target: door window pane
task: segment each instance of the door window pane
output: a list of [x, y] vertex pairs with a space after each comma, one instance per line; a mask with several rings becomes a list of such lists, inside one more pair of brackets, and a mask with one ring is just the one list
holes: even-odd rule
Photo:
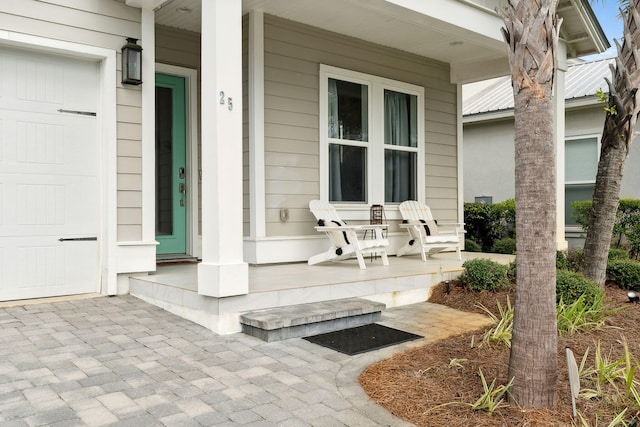
[[173, 235], [173, 206], [172, 173], [173, 168], [172, 161], [172, 137], [173, 133], [172, 126], [173, 121], [172, 116], [172, 91], [170, 88], [156, 87], [156, 205], [156, 236]]
[[388, 145], [392, 145], [408, 147], [417, 147], [417, 96], [384, 89], [384, 143]]
[[329, 199], [333, 202], [366, 202], [366, 167], [367, 149], [363, 147], [352, 146], [336, 144], [329, 144]]
[[329, 78], [328, 81], [328, 138], [358, 141], [368, 141], [368, 87], [365, 85]]
[[385, 203], [398, 203], [407, 200], [416, 200], [417, 152], [411, 152], [395, 150], [385, 150]]

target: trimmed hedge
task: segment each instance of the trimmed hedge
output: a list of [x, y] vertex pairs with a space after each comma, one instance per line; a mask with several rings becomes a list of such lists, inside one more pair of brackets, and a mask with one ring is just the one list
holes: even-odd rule
[[482, 252], [482, 248], [478, 243], [471, 239], [465, 239], [465, 251], [470, 252]]
[[640, 291], [640, 263], [629, 260], [613, 260], [608, 263], [606, 272], [608, 279], [615, 281], [618, 286], [624, 289], [629, 289], [637, 291]]
[[507, 237], [496, 241], [493, 245], [492, 252], [496, 253], [505, 254], [516, 254], [516, 243], [515, 239]]
[[474, 291], [481, 291], [485, 290], [492, 291], [506, 289], [511, 285], [507, 276], [507, 267], [503, 265], [487, 259], [474, 259], [463, 262], [463, 267], [466, 271], [461, 275], [460, 279], [462, 283]]
[[588, 302], [592, 302], [602, 294], [603, 290], [594, 282], [585, 278], [582, 274], [566, 270], [557, 270], [556, 283], [556, 302], [560, 302], [561, 300], [566, 304], [571, 304], [583, 295], [585, 295], [585, 300]]
[[610, 248], [608, 255], [608, 261], [621, 260], [628, 260], [630, 259], [629, 254], [625, 249], [619, 248]]
[[[612, 233], [612, 246], [617, 247], [628, 246], [630, 258], [636, 259], [640, 257], [640, 199], [620, 199], [616, 214], [615, 220]], [[585, 232], [587, 231], [589, 218], [592, 208], [592, 201], [572, 201], [573, 219], [582, 226]]]

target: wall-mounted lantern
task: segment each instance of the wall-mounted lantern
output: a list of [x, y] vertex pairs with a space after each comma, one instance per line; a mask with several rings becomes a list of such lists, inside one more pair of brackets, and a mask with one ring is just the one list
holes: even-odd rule
[[141, 65], [142, 47], [137, 44], [137, 39], [133, 38], [127, 38], [127, 43], [122, 48], [122, 83], [127, 84], [138, 85], [142, 83]]

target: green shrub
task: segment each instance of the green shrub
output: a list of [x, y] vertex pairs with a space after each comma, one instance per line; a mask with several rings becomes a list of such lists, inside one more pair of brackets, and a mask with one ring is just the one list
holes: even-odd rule
[[514, 254], [516, 251], [516, 241], [512, 238], [508, 237], [495, 241], [492, 248], [492, 252], [496, 253], [505, 254]]
[[572, 219], [578, 224], [581, 225], [586, 234], [588, 227], [589, 217], [591, 212], [592, 204], [591, 200], [586, 201], [575, 201], [570, 204], [573, 210], [571, 215]]
[[515, 280], [517, 276], [517, 263], [515, 259], [509, 263], [507, 267], [507, 275], [510, 280]]
[[621, 199], [620, 198], [613, 230], [613, 239], [614, 245], [620, 247], [625, 237], [629, 244], [633, 258], [639, 248], [631, 241], [635, 239], [635, 235], [640, 234], [640, 199]]
[[585, 278], [582, 274], [566, 270], [558, 270], [556, 280], [556, 301], [558, 302], [562, 301], [566, 304], [571, 304], [579, 298], [584, 295], [584, 300], [589, 304], [602, 294], [603, 290], [594, 282]]
[[637, 291], [640, 291], [640, 263], [629, 260], [615, 260], [608, 263], [606, 272], [608, 279], [615, 281], [618, 286], [624, 289], [629, 289]]
[[[615, 218], [612, 234], [612, 246], [618, 248], [628, 244], [629, 250], [630, 258], [637, 259], [640, 255], [640, 199], [620, 199]], [[589, 216], [591, 212], [592, 205], [592, 201], [577, 201], [572, 203], [573, 212], [572, 217], [578, 224], [582, 226], [586, 233], [588, 226]]]
[[467, 237], [478, 243], [482, 248], [488, 250], [493, 242], [491, 235], [491, 205], [479, 202], [477, 203], [464, 203], [464, 220]]
[[471, 239], [465, 239], [465, 251], [472, 252], [482, 252], [482, 248], [478, 243]]
[[483, 251], [491, 251], [495, 241], [509, 237], [514, 239], [515, 235], [515, 199], [509, 199], [492, 205], [483, 202], [469, 203], [464, 203], [464, 218], [465, 226], [468, 238], [473, 240], [480, 245]]
[[485, 259], [474, 259], [463, 262], [463, 267], [466, 271], [461, 275], [460, 279], [462, 283], [474, 291], [483, 291], [481, 290], [495, 291], [509, 288], [510, 283], [507, 276], [507, 267], [501, 264]]
[[508, 237], [515, 238], [515, 219], [516, 215], [515, 206], [515, 199], [511, 198], [492, 205], [490, 215], [492, 223], [491, 228], [494, 239], [503, 239]]
[[565, 257], [567, 262], [567, 270], [575, 272], [581, 272], [584, 262], [583, 248], [570, 248], [566, 253]]
[[635, 216], [629, 221], [627, 230], [625, 231], [625, 235], [627, 243], [629, 248], [629, 252], [630, 258], [638, 259], [640, 254], [640, 216]]
[[568, 264], [567, 257], [564, 251], [557, 251], [556, 254], [556, 269], [563, 270], [568, 270]]
[[619, 248], [610, 248], [608, 255], [608, 261], [621, 260], [629, 260], [629, 254], [625, 249]]

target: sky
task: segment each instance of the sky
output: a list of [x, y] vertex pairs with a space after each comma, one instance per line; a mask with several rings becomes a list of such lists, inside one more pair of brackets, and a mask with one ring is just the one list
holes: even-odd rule
[[621, 18], [619, 18], [619, 0], [591, 0], [591, 6], [610, 43], [612, 47], [607, 51], [606, 56], [613, 56], [617, 53], [613, 39], [621, 40], [623, 31], [623, 22]]

